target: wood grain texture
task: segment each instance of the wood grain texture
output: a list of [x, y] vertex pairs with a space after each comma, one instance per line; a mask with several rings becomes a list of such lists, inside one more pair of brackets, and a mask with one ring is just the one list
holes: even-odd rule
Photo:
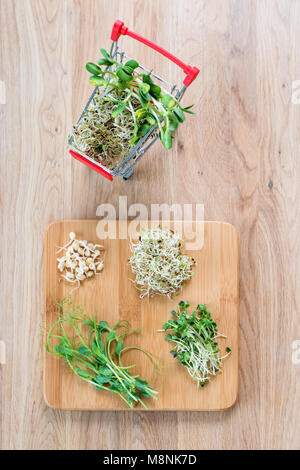
[[[148, 381], [158, 393], [158, 400], [145, 400], [149, 410], [223, 410], [232, 407], [237, 399], [238, 387], [238, 240], [236, 229], [231, 224], [215, 222], [198, 223], [199, 234], [203, 231], [203, 246], [185, 252], [196, 261], [193, 278], [184, 284], [183, 289], [179, 296], [173, 300], [160, 296], [141, 299], [131, 281], [134, 277], [127, 261], [131, 254], [129, 239], [119, 239], [119, 222], [115, 223], [117, 238], [97, 239], [97, 220], [93, 221], [62, 221], [51, 223], [47, 230], [45, 240], [45, 302], [44, 325], [47, 332], [57, 320], [56, 301], [70, 295], [74, 303], [83, 307], [85, 313], [92, 317], [97, 311], [97, 319], [107, 321], [111, 327], [121, 320], [129, 321], [133, 329], [141, 330], [141, 334], [127, 338], [126, 345], [142, 348], [151, 353], [161, 366], [159, 375], [151, 370], [153, 365], [147, 356], [136, 351], [132, 351], [123, 356], [124, 365], [136, 364], [135, 372]], [[210, 384], [200, 390], [185, 369], [178, 364], [170, 354], [170, 344], [164, 340], [165, 334], [157, 332], [170, 317], [171, 310], [177, 309], [178, 301], [188, 299], [192, 308], [196, 307], [200, 298], [212, 312], [212, 317], [218, 323], [219, 332], [225, 335], [228, 339], [219, 339], [220, 352], [224, 355], [226, 344], [232, 348], [232, 354], [224, 363], [223, 371], [215, 377]], [[56, 409], [89, 410], [127, 410], [126, 404], [117, 396], [105, 391], [99, 392], [79, 379], [59, 358], [44, 351], [44, 396], [47, 404]], [[79, 289], [63, 281], [57, 268], [57, 247], [64, 246], [71, 231], [75, 232], [78, 238], [103, 245], [105, 250], [105, 267], [101, 275], [81, 284]], [[193, 228], [191, 224], [185, 231], [185, 238], [190, 239]], [[144, 408], [139, 403], [135, 410]], [[151, 227], [160, 226], [153, 222]], [[170, 228], [174, 229], [174, 224], [169, 224]]]
[[[7, 364], [1, 368], [1, 447], [12, 449], [125, 449], [202, 448], [271, 449], [300, 447], [299, 401], [300, 387], [300, 366], [292, 363], [292, 342], [299, 338], [299, 197], [300, 105], [292, 104], [292, 81], [300, 79], [300, 0], [152, 0], [148, 2], [111, 0], [0, 0], [1, 60], [0, 79], [6, 84], [6, 105], [0, 104], [1, 151], [1, 287], [0, 338], [6, 342]], [[39, 329], [42, 321], [43, 303], [43, 234], [50, 221], [66, 218], [94, 218], [98, 204], [109, 202], [117, 207], [119, 195], [128, 196], [128, 205], [138, 202], [149, 206], [154, 203], [204, 203], [206, 220], [224, 220], [237, 226], [240, 242], [240, 335], [239, 400], [232, 409], [219, 413], [176, 412], [150, 413], [102, 412], [56, 412], [46, 407], [42, 392], [42, 350]], [[186, 104], [195, 103], [198, 113], [179, 129], [173, 150], [169, 153], [156, 144], [138, 164], [133, 181], [118, 180], [111, 184], [71, 159], [66, 152], [67, 135], [91, 92], [83, 64], [98, 57], [99, 47], [108, 47], [111, 24], [119, 17], [131, 28], [143, 34], [201, 69], [200, 76], [184, 97]], [[155, 54], [125, 38], [127, 52], [158, 69], [165, 76], [180, 78], [180, 71]]]

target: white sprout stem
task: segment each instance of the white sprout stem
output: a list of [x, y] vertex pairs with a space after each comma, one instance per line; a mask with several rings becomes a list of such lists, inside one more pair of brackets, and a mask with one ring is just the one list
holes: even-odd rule
[[192, 276], [192, 268], [195, 263], [191, 258], [181, 252], [181, 243], [178, 235], [168, 230], [164, 230], [157, 228], [141, 233], [140, 240], [136, 244], [131, 241], [130, 245], [132, 253], [129, 263], [133, 272], [136, 276], [135, 282], [136, 286], [141, 292], [140, 297], [159, 295], [166, 295], [170, 297], [181, 290], [184, 281], [189, 280]]

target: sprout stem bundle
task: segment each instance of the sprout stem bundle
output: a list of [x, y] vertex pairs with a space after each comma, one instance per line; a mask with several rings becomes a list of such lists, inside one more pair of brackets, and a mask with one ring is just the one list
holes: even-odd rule
[[221, 356], [218, 344], [216, 341], [217, 337], [227, 338], [223, 335], [219, 334], [217, 324], [211, 319], [211, 312], [207, 311], [206, 305], [202, 304], [198, 305], [191, 315], [188, 315], [187, 309], [189, 306], [189, 302], [179, 302], [178, 312], [172, 311], [173, 318], [165, 322], [163, 331], [167, 331], [166, 340], [172, 342], [175, 346], [170, 352], [182, 365], [186, 367], [191, 377], [202, 387], [212, 379], [222, 368], [222, 361], [231, 353], [231, 349], [227, 346], [225, 355]]
[[193, 274], [192, 269], [195, 263], [194, 260], [182, 252], [181, 248], [182, 244], [178, 235], [169, 230], [165, 230], [160, 228], [156, 228], [140, 234], [139, 241], [136, 243], [131, 242], [132, 255], [129, 261], [132, 271], [136, 276], [135, 283], [135, 287], [141, 292], [140, 297], [148, 296], [151, 297], [157, 294], [162, 295], [166, 295], [170, 298], [178, 293], [181, 289], [184, 281], [189, 280]]

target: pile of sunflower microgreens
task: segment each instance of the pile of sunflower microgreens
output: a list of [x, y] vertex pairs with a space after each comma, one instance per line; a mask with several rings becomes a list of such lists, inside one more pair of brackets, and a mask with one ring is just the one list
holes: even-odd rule
[[140, 402], [143, 407], [148, 409], [142, 398], [157, 398], [157, 392], [151, 388], [145, 380], [140, 379], [138, 375], [131, 375], [130, 371], [135, 365], [126, 366], [122, 365], [122, 354], [130, 350], [137, 350], [146, 354], [153, 362], [157, 369], [158, 364], [151, 354], [141, 348], [132, 346], [124, 347], [124, 341], [128, 335], [134, 333], [138, 334], [140, 330], [131, 330], [128, 322], [123, 320], [110, 327], [106, 321], [96, 321], [96, 314], [93, 320], [82, 312], [81, 308], [74, 305], [69, 298], [65, 298], [57, 304], [57, 312], [58, 318], [48, 331], [46, 341], [46, 351], [64, 359], [74, 373], [82, 379], [96, 387], [97, 390], [106, 390], [118, 395], [131, 409]]
[[190, 375], [197, 383], [200, 387], [204, 387], [218, 371], [222, 370], [222, 360], [226, 358], [231, 353], [231, 349], [227, 346], [225, 355], [221, 356], [218, 344], [216, 340], [218, 337], [226, 338], [226, 336], [219, 334], [217, 325], [211, 317], [211, 312], [207, 311], [206, 305], [202, 304], [198, 305], [191, 315], [188, 315], [189, 302], [185, 301], [180, 301], [177, 312], [173, 310], [171, 313], [173, 318], [164, 323], [162, 331], [167, 332], [165, 340], [172, 342], [175, 346], [170, 352], [182, 365], [186, 367]]
[[192, 269], [195, 264], [195, 260], [182, 252], [182, 244], [179, 235], [170, 230], [163, 229], [159, 227], [147, 231], [141, 232], [137, 243], [131, 242], [131, 247], [132, 255], [128, 260], [132, 271], [136, 276], [134, 283], [136, 289], [141, 292], [140, 297], [159, 295], [165, 295], [170, 298], [177, 294], [182, 287], [183, 283], [191, 278], [193, 274]]
[[[173, 133], [185, 119], [184, 113], [194, 114], [190, 109], [193, 105], [184, 108], [172, 95], [162, 92], [161, 87], [154, 83], [151, 77], [151, 73], [137, 73], [136, 70], [139, 66], [138, 61], [131, 59], [123, 65], [111, 58], [106, 50], [101, 49], [102, 56], [97, 65], [89, 61], [86, 65], [88, 72], [92, 74], [89, 80], [92, 85], [105, 88], [106, 92], [101, 97], [101, 110], [97, 113], [101, 115], [104, 111], [105, 106], [107, 106], [107, 115], [99, 121], [102, 128], [102, 134], [97, 131], [97, 114], [94, 106], [91, 114], [87, 112], [85, 116], [84, 127], [78, 127], [78, 136], [83, 144], [86, 139], [87, 145], [91, 145], [101, 153], [104, 144], [105, 148], [109, 154], [109, 145], [107, 141], [103, 142], [103, 128], [107, 123], [111, 131], [114, 121], [124, 131], [131, 146], [135, 146], [138, 141], [149, 132], [153, 125], [157, 125], [162, 143], [166, 149], [170, 149], [172, 145]], [[114, 143], [125, 156], [128, 149], [125, 143], [124, 134], [110, 133]], [[113, 157], [117, 151], [113, 151]], [[86, 131], [89, 127], [91, 132]], [[108, 107], [108, 103], [113, 104]]]

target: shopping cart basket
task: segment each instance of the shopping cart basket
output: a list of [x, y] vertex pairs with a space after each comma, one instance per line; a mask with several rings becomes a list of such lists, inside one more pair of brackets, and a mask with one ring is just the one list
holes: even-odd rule
[[[93, 92], [78, 121], [73, 133], [69, 139], [70, 155], [90, 168], [112, 181], [115, 176], [121, 175], [126, 180], [132, 175], [134, 166], [159, 137], [157, 124], [153, 125], [147, 133], [139, 141], [117, 167], [112, 170], [75, 148], [73, 144], [75, 132], [86, 111], [93, 102], [94, 97], [99, 87], [96, 87]], [[110, 51], [110, 57], [122, 65], [126, 61], [132, 59], [119, 49], [118, 40], [121, 35], [126, 35], [139, 41], [157, 51], [180, 67], [186, 75], [183, 81], [182, 87], [178, 88], [176, 84], [172, 84], [151, 71], [151, 77], [156, 79], [160, 84], [165, 92], [174, 95], [177, 100], [180, 101], [187, 88], [194, 80], [199, 72], [198, 68], [187, 65], [164, 49], [143, 37], [129, 30], [122, 21], [118, 20], [114, 23], [111, 35], [112, 43]], [[140, 64], [139, 67], [143, 72], [149, 73], [150, 71]]]

